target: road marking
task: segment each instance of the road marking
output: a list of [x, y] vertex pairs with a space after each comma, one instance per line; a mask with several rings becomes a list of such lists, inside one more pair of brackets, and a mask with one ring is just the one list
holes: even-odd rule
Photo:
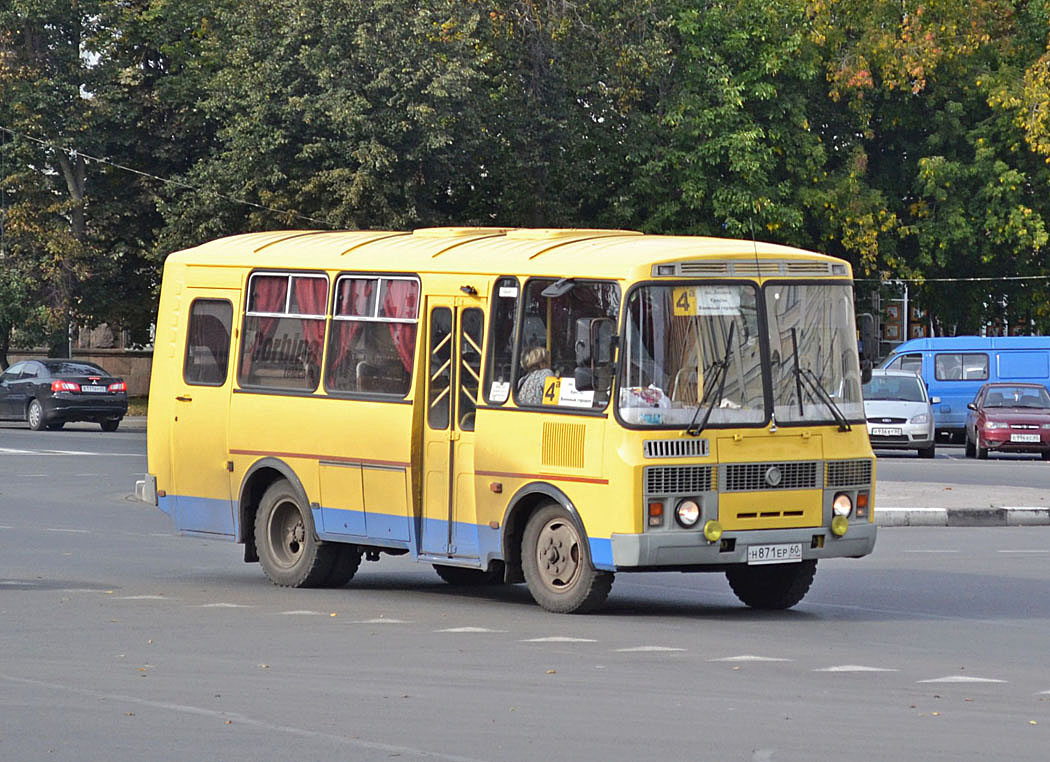
[[90, 534], [90, 530], [80, 529], [56, 528], [45, 528], [45, 531], [63, 533], [86, 534]]
[[710, 662], [789, 662], [793, 659], [760, 656], [756, 655], [740, 655], [708, 660]]
[[638, 652], [683, 652], [687, 649], [674, 647], [654, 646], [639, 646], [637, 647], [616, 649], [617, 652], [625, 653]]
[[203, 608], [226, 608], [230, 609], [241, 608], [252, 608], [252, 605], [222, 602], [216, 602], [218, 603], [203, 604], [196, 607]]
[[956, 554], [961, 552], [959, 550], [945, 549], [906, 549], [902, 552], [907, 553], [939, 554]]
[[288, 616], [293, 616], [297, 615], [304, 616], [321, 616], [326, 615], [324, 612], [307, 610], [292, 610], [288, 611], [279, 612], [279, 615]]
[[552, 643], [593, 643], [598, 641], [593, 639], [569, 637], [565, 636], [551, 636], [549, 637], [542, 637], [523, 640], [519, 642], [532, 642], [539, 643], [543, 642]]
[[919, 683], [1007, 683], [1008, 681], [1004, 680], [958, 675], [953, 675], [940, 678], [916, 681]]
[[857, 665], [841, 665], [817, 669], [813, 669], [816, 672], [841, 673], [872, 672], [897, 672], [897, 669], [872, 667]]
[[503, 633], [507, 631], [503, 630], [497, 630], [480, 627], [460, 627], [456, 628], [452, 628], [436, 630], [435, 632], [452, 633]]
[[143, 455], [136, 453], [112, 453], [85, 451], [46, 449], [34, 450], [30, 449], [0, 448], [0, 454], [23, 455], [53, 455], [86, 456], [121, 457], [132, 457], [141, 458]]
[[114, 702], [133, 703], [137, 705], [235, 723], [272, 732], [278, 732], [297, 737], [323, 740], [343, 745], [347, 747], [382, 752], [387, 756], [399, 756], [445, 760], [449, 762], [480, 762], [477, 758], [464, 757], [420, 748], [382, 743], [344, 735], [314, 731], [302, 728], [259, 720], [242, 714], [188, 705], [157, 701], [126, 694], [114, 694], [82, 689], [66, 685], [0, 674], [0, 680], [24, 685], [28, 685]]
[[1031, 550], [998, 550], [997, 553], [1012, 554], [1045, 554], [1050, 553], [1050, 549], [1033, 549]]
[[358, 624], [411, 624], [410, 621], [395, 619], [391, 618], [379, 617], [380, 618], [375, 618], [363, 620], [355, 620], [351, 623]]

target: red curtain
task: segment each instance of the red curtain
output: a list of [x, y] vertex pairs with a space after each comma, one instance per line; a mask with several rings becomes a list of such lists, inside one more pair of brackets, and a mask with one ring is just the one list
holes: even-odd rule
[[[342, 316], [371, 316], [370, 303], [376, 281], [372, 280], [347, 278], [340, 281], [336, 314]], [[336, 386], [336, 374], [344, 362], [348, 353], [362, 326], [361, 321], [333, 321], [333, 331], [330, 340], [330, 357], [328, 367], [328, 386]]]
[[320, 315], [317, 319], [302, 319], [302, 330], [307, 347], [309, 363], [319, 367], [323, 346], [325, 326], [325, 316], [327, 307], [327, 279], [313, 278], [293, 277], [293, 300], [303, 314]]
[[[249, 297], [249, 311], [276, 313], [283, 312], [287, 293], [288, 278], [284, 276], [268, 276], [262, 275], [251, 278], [252, 291]], [[263, 350], [266, 340], [270, 338], [276, 327], [278, 318], [269, 317], [256, 317], [257, 329], [252, 346], [242, 358], [241, 373], [242, 378], [250, 375], [254, 357]]]
[[[385, 292], [383, 296], [382, 313], [384, 317], [413, 319], [417, 318], [418, 283], [414, 281], [402, 280], [385, 281]], [[416, 324], [390, 323], [391, 336], [401, 361], [406, 372], [411, 372], [416, 335]]]

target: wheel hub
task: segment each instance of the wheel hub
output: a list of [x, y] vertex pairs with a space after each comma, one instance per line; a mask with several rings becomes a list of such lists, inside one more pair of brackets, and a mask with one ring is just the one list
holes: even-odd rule
[[562, 520], [549, 522], [542, 530], [537, 545], [537, 554], [539, 570], [545, 584], [554, 589], [562, 589], [571, 587], [579, 576], [581, 568], [580, 561], [581, 557], [578, 536], [572, 527]]

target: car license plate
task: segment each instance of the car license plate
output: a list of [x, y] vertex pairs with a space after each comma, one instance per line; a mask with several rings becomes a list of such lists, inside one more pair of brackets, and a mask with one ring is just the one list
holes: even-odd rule
[[750, 545], [747, 550], [747, 565], [754, 565], [797, 562], [802, 562], [802, 543], [789, 543], [784, 544]]
[[104, 393], [107, 391], [107, 387], [103, 386], [97, 386], [83, 385], [81, 387], [81, 391], [87, 393]]
[[1040, 435], [1036, 434], [1021, 434], [1015, 433], [1011, 434], [1010, 441], [1012, 442], [1031, 443], [1033, 442], [1038, 443], [1040, 440]]
[[871, 430], [871, 436], [899, 436], [903, 433], [901, 428], [895, 427], [873, 427]]

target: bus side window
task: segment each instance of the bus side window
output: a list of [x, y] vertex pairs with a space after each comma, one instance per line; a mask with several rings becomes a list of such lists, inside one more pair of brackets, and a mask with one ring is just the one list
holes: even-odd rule
[[893, 360], [886, 368], [891, 369], [910, 371], [920, 374], [922, 369], [922, 354], [909, 354], [907, 355], [902, 355]]
[[483, 338], [484, 313], [480, 308], [467, 308], [462, 311], [460, 318], [460, 345], [459, 349], [460, 365], [458, 376], [459, 396], [457, 412], [460, 430], [473, 431], [475, 427], [475, 413], [478, 401], [481, 376], [481, 349]]
[[228, 300], [205, 299], [195, 299], [190, 308], [183, 373], [186, 384], [220, 386], [226, 382], [232, 323], [232, 305]]
[[418, 314], [419, 282], [412, 277], [340, 276], [336, 283], [334, 312], [329, 336], [325, 385], [328, 391], [405, 396], [410, 388], [414, 359]]
[[513, 356], [519, 299], [519, 288], [517, 279], [510, 277], [500, 277], [494, 287], [491, 311], [489, 352], [485, 376], [485, 398], [490, 404], [501, 405], [509, 399], [512, 380]]

